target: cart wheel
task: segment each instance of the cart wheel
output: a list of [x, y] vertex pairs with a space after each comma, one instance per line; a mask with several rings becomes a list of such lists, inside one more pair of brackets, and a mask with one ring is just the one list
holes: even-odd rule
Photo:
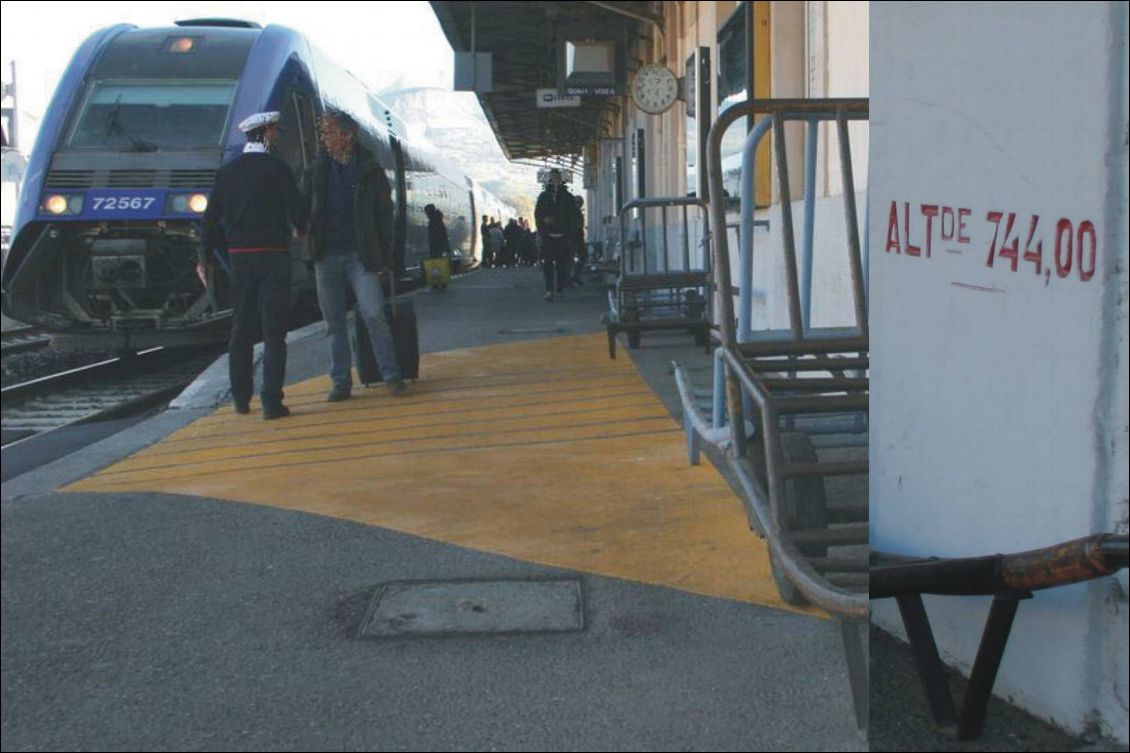
[[[784, 521], [788, 531], [823, 529], [827, 527], [827, 500], [823, 477], [802, 477], [785, 482], [785, 510]], [[795, 463], [812, 463], [818, 460], [814, 447], [806, 435], [800, 432], [789, 432], [781, 435], [782, 453], [786, 462]], [[775, 554], [771, 554], [770, 561], [773, 576], [783, 601], [791, 605], [800, 606], [807, 605], [808, 601], [788, 578], [781, 571]], [[807, 557], [827, 557], [827, 546], [809, 545], [800, 548]]]

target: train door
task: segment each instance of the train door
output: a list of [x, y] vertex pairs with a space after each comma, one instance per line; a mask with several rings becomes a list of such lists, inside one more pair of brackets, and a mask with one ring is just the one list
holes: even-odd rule
[[469, 230], [470, 242], [465, 262], [466, 270], [475, 266], [477, 258], [481, 260], [481, 253], [476, 257], [476, 251], [480, 248], [478, 239], [479, 231], [479, 227], [477, 207], [475, 202], [474, 185], [469, 177], [467, 181], [470, 212], [468, 216], [470, 225]]
[[[289, 165], [301, 190], [307, 191], [312, 177], [312, 171], [318, 155], [318, 139], [315, 109], [309, 94], [292, 88], [280, 111], [280, 131], [279, 139], [273, 151]], [[315, 309], [313, 279], [305, 264], [308, 236], [291, 241], [292, 302], [298, 308], [304, 301]]]
[[390, 141], [394, 158], [395, 168], [394, 199], [395, 203], [394, 226], [394, 238], [393, 255], [395, 267], [398, 276], [403, 276], [406, 270], [405, 261], [405, 255], [407, 224], [407, 192], [405, 178], [405, 167], [403, 151], [399, 140], [394, 137], [390, 136]]

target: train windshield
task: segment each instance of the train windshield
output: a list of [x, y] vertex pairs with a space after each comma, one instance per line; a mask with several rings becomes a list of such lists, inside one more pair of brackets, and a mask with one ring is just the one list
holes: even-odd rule
[[95, 81], [90, 88], [80, 116], [68, 142], [69, 147], [87, 148], [91, 147], [139, 151], [176, 150], [219, 146], [222, 133], [236, 88], [236, 81], [187, 82], [183, 80], [133, 82], [113, 81]]

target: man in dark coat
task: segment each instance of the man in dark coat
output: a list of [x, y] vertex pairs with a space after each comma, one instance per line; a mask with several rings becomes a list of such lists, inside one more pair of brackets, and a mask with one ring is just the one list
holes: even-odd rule
[[391, 332], [384, 310], [384, 297], [378, 273], [393, 266], [391, 255], [392, 204], [390, 184], [384, 170], [358, 142], [358, 126], [350, 116], [341, 112], [327, 112], [320, 123], [324, 150], [315, 168], [313, 182], [313, 205], [308, 259], [314, 266], [319, 303], [325, 321], [330, 345], [330, 370], [332, 388], [326, 400], [335, 402], [351, 398], [352, 367], [346, 317], [347, 287], [351, 287], [371, 338], [372, 348], [388, 391], [395, 396], [406, 391], [398, 366]]
[[503, 232], [504, 242], [504, 258], [507, 266], [516, 266], [520, 260], [520, 250], [522, 239], [522, 230], [516, 219], [511, 218]]
[[553, 169], [550, 173], [550, 180], [538, 198], [535, 210], [535, 220], [542, 247], [542, 261], [547, 303], [562, 295], [562, 287], [566, 281], [566, 263], [572, 249], [576, 211], [574, 198], [563, 182], [561, 170]]
[[433, 203], [425, 206], [425, 214], [428, 220], [429, 254], [429, 258], [435, 259], [446, 258], [450, 250], [450, 245], [443, 214]]
[[283, 160], [268, 153], [278, 133], [279, 112], [263, 112], [248, 117], [239, 126], [248, 139], [243, 154], [219, 168], [203, 219], [204, 249], [226, 248], [231, 262], [233, 314], [229, 353], [229, 371], [232, 397], [237, 413], [248, 414], [253, 390], [253, 333], [256, 316], [260, 319], [264, 344], [263, 382], [260, 394], [264, 419], [287, 417], [291, 411], [282, 403], [287, 351], [285, 342], [290, 304], [290, 249], [291, 227], [304, 234], [307, 226], [307, 208], [289, 168]]

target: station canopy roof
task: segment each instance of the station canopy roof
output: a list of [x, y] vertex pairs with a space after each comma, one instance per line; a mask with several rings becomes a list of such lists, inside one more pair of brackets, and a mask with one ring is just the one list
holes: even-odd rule
[[620, 97], [583, 96], [580, 107], [541, 109], [536, 106], [536, 89], [558, 87], [557, 60], [560, 39], [612, 39], [622, 43], [624, 65], [633, 66], [634, 36], [645, 22], [658, 22], [652, 2], [432, 2], [432, 7], [454, 52], [472, 52], [472, 26], [474, 30], [474, 51], [492, 54], [493, 93], [476, 93], [504, 154], [512, 160], [581, 154], [583, 146], [610, 132]]

